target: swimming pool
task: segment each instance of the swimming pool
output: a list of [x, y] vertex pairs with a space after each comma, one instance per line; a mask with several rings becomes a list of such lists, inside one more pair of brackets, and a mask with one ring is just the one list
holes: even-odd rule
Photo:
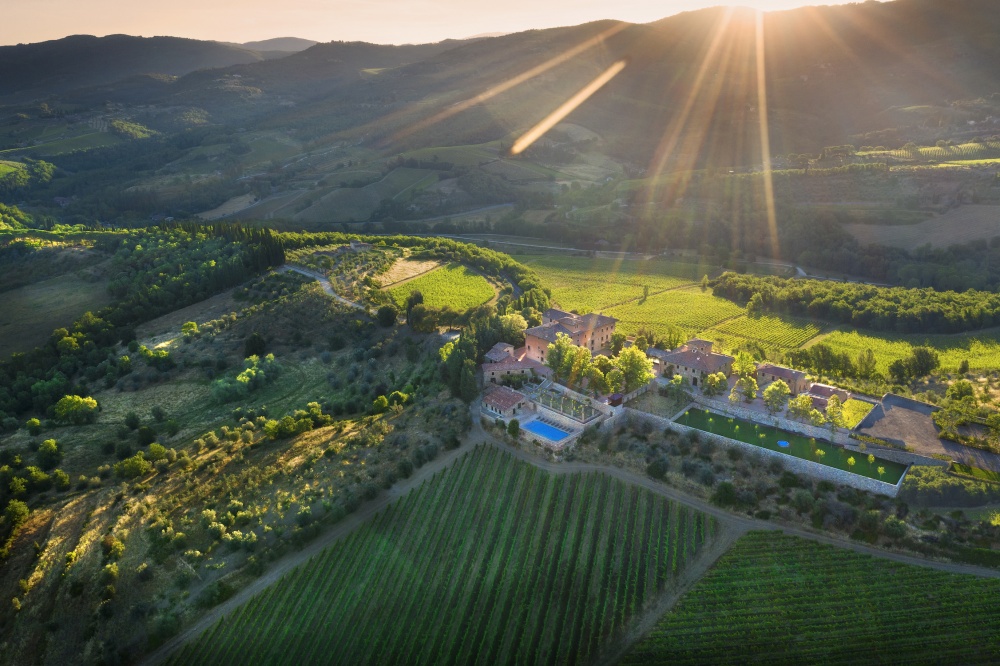
[[535, 420], [521, 426], [523, 429], [540, 436], [553, 442], [559, 442], [569, 437], [570, 433], [536, 420]]

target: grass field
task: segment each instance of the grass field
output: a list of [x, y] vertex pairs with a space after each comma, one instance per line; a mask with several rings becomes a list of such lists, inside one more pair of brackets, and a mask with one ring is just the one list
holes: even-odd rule
[[843, 415], [846, 428], [852, 428], [862, 421], [864, 418], [873, 408], [872, 404], [861, 400], [849, 399], [843, 403]]
[[525, 255], [514, 257], [519, 261], [531, 267], [539, 274], [544, 284], [552, 289], [553, 299], [565, 310], [594, 311], [643, 297], [644, 287], [649, 286], [651, 294], [693, 283], [706, 274], [713, 274], [718, 270], [708, 266], [658, 260], [640, 261], [635, 260], [593, 259], [582, 257], [546, 255], [542, 256]]
[[859, 664], [977, 664], [996, 663], [1000, 657], [1000, 618], [994, 603], [1000, 591], [1000, 580], [950, 574], [864, 555], [774, 532], [753, 532], [742, 538], [620, 663], [624, 664]]
[[665, 586], [716, 530], [714, 520], [601, 474], [552, 476], [492, 448], [479, 448], [428, 481], [341, 542], [329, 548], [238, 609], [173, 656], [171, 664], [207, 663], [237, 664], [252, 653], [254, 663], [433, 664], [583, 663], [592, 660], [609, 638], [618, 636], [647, 601]]
[[643, 301], [636, 301], [607, 310], [605, 314], [620, 319], [617, 330], [627, 334], [634, 334], [640, 327], [649, 329], [658, 333], [665, 331], [671, 325], [679, 327], [692, 334], [714, 327], [726, 320], [743, 315], [744, 309], [725, 299], [713, 296], [710, 291], [702, 292], [699, 286], [669, 291], [650, 297]]
[[743, 340], [748, 340], [757, 342], [766, 348], [785, 350], [798, 347], [821, 332], [822, 327], [814, 322], [786, 317], [765, 316], [751, 317], [744, 315], [727, 321], [703, 333], [711, 339], [724, 338], [727, 343], [722, 346], [727, 347]]
[[95, 311], [111, 301], [106, 292], [104, 282], [86, 282], [74, 274], [67, 274], [6, 292], [2, 295], [2, 306], [0, 310], [0, 358], [5, 358], [14, 352], [30, 350], [46, 341], [56, 327], [71, 325], [75, 319], [88, 310]]
[[440, 308], [449, 305], [453, 310], [463, 311], [487, 302], [495, 296], [495, 290], [481, 275], [462, 265], [453, 263], [437, 269], [388, 290], [392, 297], [400, 307], [404, 306], [406, 300], [412, 291], [419, 290], [423, 295], [425, 305]]
[[0, 178], [1, 178], [12, 172], [23, 169], [24, 165], [19, 162], [0, 160]]
[[942, 215], [914, 224], [879, 225], [861, 224], [845, 224], [845, 229], [861, 242], [867, 244], [876, 243], [911, 250], [926, 244], [938, 247], [945, 247], [981, 239], [989, 239], [1000, 234], [1000, 206], [990, 205], [968, 205], [953, 209]]
[[972, 370], [994, 370], [1000, 366], [1000, 333], [995, 329], [985, 331], [954, 335], [933, 335], [929, 336], [862, 333], [856, 330], [836, 331], [818, 340], [839, 353], [848, 353], [853, 358], [866, 349], [871, 349], [876, 355], [878, 371], [887, 374], [889, 365], [893, 360], [907, 358], [914, 346], [929, 345], [938, 352], [942, 370], [956, 372], [962, 360], [968, 360]]
[[384, 199], [393, 199], [409, 192], [437, 182], [437, 172], [424, 169], [396, 168], [379, 181], [360, 188], [338, 188], [314, 201], [312, 205], [295, 215], [296, 220], [317, 222], [334, 221], [366, 221]]

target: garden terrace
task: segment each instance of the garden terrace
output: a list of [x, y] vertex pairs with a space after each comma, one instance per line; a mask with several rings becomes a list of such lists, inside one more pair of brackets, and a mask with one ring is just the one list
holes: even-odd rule
[[780, 453], [891, 484], [896, 485], [906, 471], [906, 465], [875, 457], [871, 463], [866, 455], [849, 451], [839, 446], [772, 427], [697, 409], [689, 409], [677, 420], [679, 424]]

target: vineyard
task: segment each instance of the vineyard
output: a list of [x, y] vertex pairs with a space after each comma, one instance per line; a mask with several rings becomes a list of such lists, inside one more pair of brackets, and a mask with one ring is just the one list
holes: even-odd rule
[[551, 288], [553, 299], [564, 309], [583, 311], [598, 311], [611, 306], [642, 298], [647, 286], [652, 294], [685, 285], [701, 279], [700, 269], [712, 274], [718, 271], [702, 266], [670, 262], [599, 259], [559, 256], [522, 256], [514, 258], [535, 269], [547, 287]]
[[679, 327], [688, 333], [693, 334], [717, 325], [726, 320], [742, 315], [745, 310], [728, 300], [712, 296], [710, 291], [702, 292], [700, 288], [693, 287], [665, 292], [650, 297], [643, 302], [632, 302], [608, 310], [604, 313], [619, 319], [617, 330], [627, 334], [633, 334], [640, 328], [647, 328], [662, 335], [671, 325]]
[[419, 290], [422, 294], [426, 305], [439, 308], [448, 306], [457, 311], [464, 311], [490, 301], [495, 295], [494, 289], [485, 278], [463, 265], [454, 263], [432, 271], [387, 291], [400, 307], [404, 307], [406, 299], [412, 291]]
[[253, 663], [436, 664], [580, 663], [592, 659], [608, 639], [619, 636], [635, 615], [680, 571], [718, 527], [713, 519], [601, 474], [553, 476], [493, 448], [478, 448], [420, 486], [344, 540], [326, 550], [222, 620], [172, 657], [171, 664], [240, 664], [253, 654]]
[[744, 536], [621, 662], [625, 664], [704, 664], [745, 663], [788, 664], [855, 664], [859, 663], [954, 664], [996, 663], [1000, 657], [1000, 617], [995, 608], [1000, 580], [957, 575], [880, 559], [774, 532], [755, 532]]
[[813, 322], [787, 317], [765, 316], [752, 317], [742, 316], [726, 321], [705, 333], [711, 339], [734, 337], [729, 346], [733, 346], [742, 339], [755, 341], [765, 347], [785, 350], [798, 347], [817, 335], [821, 332], [821, 326]]
[[987, 141], [982, 143], [974, 142], [949, 146], [919, 146], [914, 150], [897, 149], [893, 150], [858, 152], [859, 156], [875, 157], [888, 156], [902, 160], [967, 160], [1000, 157], [1000, 141]]
[[938, 351], [942, 371], [955, 372], [963, 360], [968, 360], [971, 370], [992, 370], [1000, 366], [1000, 340], [996, 331], [981, 331], [969, 334], [920, 336], [916, 335], [867, 334], [853, 331], [836, 331], [822, 338], [821, 342], [829, 346], [837, 353], [848, 353], [853, 360], [866, 349], [871, 349], [876, 357], [878, 370], [883, 374], [887, 373], [890, 362], [908, 357], [913, 346], [928, 345]]

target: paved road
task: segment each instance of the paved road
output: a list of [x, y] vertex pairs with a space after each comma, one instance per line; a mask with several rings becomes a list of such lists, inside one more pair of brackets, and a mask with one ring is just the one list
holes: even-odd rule
[[344, 298], [335, 292], [326, 276], [314, 271], [296, 266], [286, 264], [276, 269], [279, 272], [292, 271], [317, 280], [325, 293], [347, 306], [367, 312], [366, 308], [362, 305]]
[[[850, 540], [812, 531], [796, 525], [781, 524], [731, 513], [645, 476], [612, 466], [578, 462], [552, 462], [500, 442], [484, 431], [480, 423], [479, 406], [477, 402], [472, 405], [473, 427], [460, 448], [444, 454], [421, 468], [410, 478], [397, 484], [328, 530], [300, 551], [288, 554], [275, 562], [268, 571], [225, 602], [210, 610], [197, 621], [146, 658], [145, 664], [160, 664], [176, 650], [278, 580], [284, 575], [361, 526], [384, 508], [451, 464], [462, 455], [478, 445], [494, 446], [511, 454], [514, 458], [555, 474], [601, 472], [626, 482], [640, 486], [668, 499], [715, 517], [720, 521], [720, 536], [707, 551], [704, 559], [699, 559], [696, 571], [704, 574], [735, 539], [750, 530], [775, 530], [814, 541], [893, 561], [953, 573], [971, 575], [987, 578], [1000, 578], [1000, 570], [920, 558], [863, 545]], [[630, 639], [612, 647], [600, 661], [608, 663], [616, 655], [620, 655], [655, 623], [655, 619], [668, 609], [699, 579], [700, 575], [684, 577], [654, 609], [646, 613], [629, 632]]]

